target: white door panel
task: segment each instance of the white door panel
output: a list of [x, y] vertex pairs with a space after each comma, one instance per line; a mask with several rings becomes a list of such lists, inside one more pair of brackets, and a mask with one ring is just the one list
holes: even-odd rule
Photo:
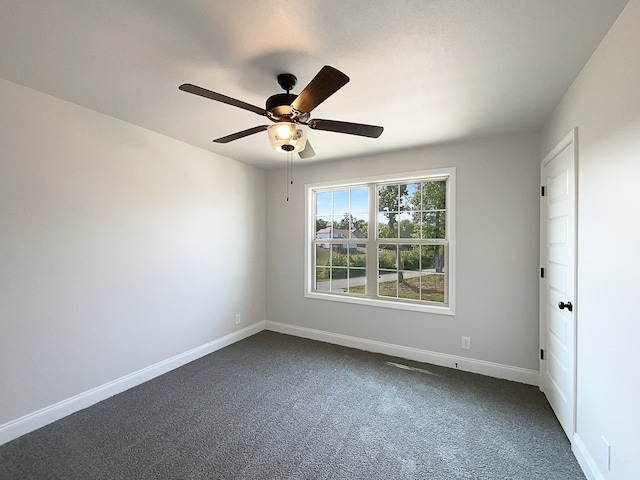
[[[552, 334], [558, 342], [562, 345], [566, 344], [568, 337], [567, 327], [566, 323], [562, 317], [556, 312], [556, 309], [548, 309], [548, 333]], [[556, 350], [555, 347], [552, 351]]]
[[541, 205], [541, 263], [545, 273], [540, 284], [540, 342], [544, 355], [540, 362], [540, 385], [570, 441], [575, 431], [576, 310], [569, 311], [568, 302], [573, 308], [576, 303], [576, 186], [575, 171], [576, 161], [575, 148], [576, 134], [575, 130], [563, 140], [543, 161], [541, 167], [541, 180], [545, 190]]

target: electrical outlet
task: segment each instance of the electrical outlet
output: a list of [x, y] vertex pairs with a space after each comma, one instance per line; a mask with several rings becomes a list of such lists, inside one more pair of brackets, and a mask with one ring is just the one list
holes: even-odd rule
[[461, 348], [466, 350], [470, 350], [471, 348], [471, 342], [470, 337], [461, 336]]
[[241, 323], [241, 314], [239, 313], [237, 314], [236, 315], [235, 320], [235, 324], [237, 325]]

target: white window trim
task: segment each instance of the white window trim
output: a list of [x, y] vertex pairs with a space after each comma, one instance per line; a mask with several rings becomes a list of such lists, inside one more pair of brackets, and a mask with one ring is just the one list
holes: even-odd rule
[[[456, 233], [455, 228], [456, 204], [456, 167], [450, 167], [386, 175], [305, 184], [305, 249], [304, 296], [308, 298], [404, 310], [447, 315], [455, 315], [456, 296]], [[324, 188], [334, 188], [384, 182], [399, 182], [448, 176], [446, 203], [447, 214], [446, 225], [448, 240], [448, 266], [447, 270], [448, 292], [448, 305], [405, 302], [395, 299], [388, 299], [342, 295], [334, 293], [326, 293], [313, 291], [314, 274], [311, 247], [315, 238], [315, 221], [310, 221], [315, 218], [313, 193], [315, 189]], [[372, 202], [375, 206], [376, 199], [370, 195], [370, 209]], [[367, 268], [368, 273], [378, 270]]]

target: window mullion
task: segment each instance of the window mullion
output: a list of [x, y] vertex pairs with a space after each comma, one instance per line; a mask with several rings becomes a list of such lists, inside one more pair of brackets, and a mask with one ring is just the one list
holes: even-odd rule
[[377, 254], [377, 192], [375, 183], [368, 184], [369, 194], [369, 219], [367, 251], [367, 297], [377, 297], [377, 262], [378, 264]]

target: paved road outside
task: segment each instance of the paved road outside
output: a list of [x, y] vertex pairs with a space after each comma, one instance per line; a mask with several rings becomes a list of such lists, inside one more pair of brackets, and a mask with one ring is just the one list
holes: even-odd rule
[[[330, 286], [331, 284], [331, 291], [338, 292], [344, 292], [348, 285], [348, 279], [339, 279], [331, 281], [317, 282], [317, 290], [322, 291], [329, 291]], [[349, 279], [350, 287], [364, 285], [366, 281], [366, 277], [357, 277], [355, 278]], [[379, 276], [378, 283], [397, 280], [397, 273], [390, 274], [386, 274]], [[403, 274], [405, 279], [412, 278], [420, 276], [420, 272], [414, 271], [404, 271]], [[423, 271], [422, 274], [429, 273], [435, 273], [435, 270], [431, 270], [427, 271]]]

